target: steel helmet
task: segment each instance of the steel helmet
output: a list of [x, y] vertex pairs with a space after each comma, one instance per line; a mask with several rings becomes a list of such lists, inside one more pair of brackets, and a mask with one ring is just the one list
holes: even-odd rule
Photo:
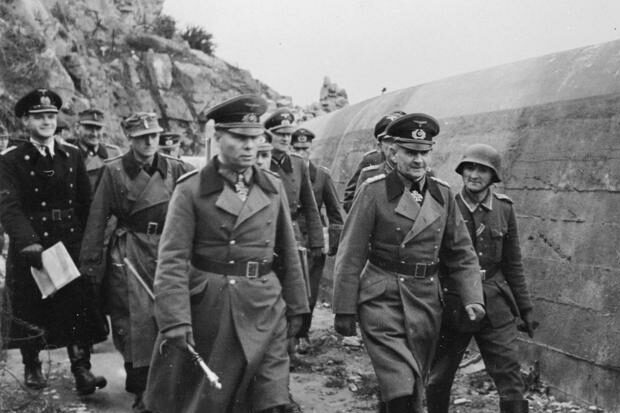
[[466, 148], [466, 149], [461, 160], [455, 169], [457, 173], [462, 175], [462, 171], [466, 163], [473, 163], [482, 165], [488, 167], [494, 172], [494, 176], [491, 182], [500, 182], [501, 180], [500, 172], [501, 168], [501, 160], [499, 152], [496, 149], [489, 145], [483, 144], [473, 144]]

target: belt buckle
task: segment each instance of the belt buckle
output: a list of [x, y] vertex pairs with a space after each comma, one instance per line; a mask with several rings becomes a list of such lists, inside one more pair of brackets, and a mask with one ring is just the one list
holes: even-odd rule
[[60, 221], [62, 220], [61, 211], [60, 209], [52, 209], [51, 213], [51, 217], [52, 221]]
[[481, 268], [480, 272], [481, 280], [484, 281], [486, 280], [486, 270], [482, 270]]
[[[417, 263], [415, 264], [415, 268], [414, 277], [417, 278], [422, 278], [420, 279], [426, 278], [426, 274], [428, 266], [427, 264], [423, 264]], [[421, 275], [420, 274], [421, 271]]]
[[154, 235], [157, 233], [158, 227], [159, 226], [157, 222], [149, 222], [147, 225], [146, 235]]
[[250, 279], [254, 279], [258, 278], [259, 274], [259, 263], [256, 261], [248, 261], [246, 264], [246, 275], [245, 273], [246, 278]]

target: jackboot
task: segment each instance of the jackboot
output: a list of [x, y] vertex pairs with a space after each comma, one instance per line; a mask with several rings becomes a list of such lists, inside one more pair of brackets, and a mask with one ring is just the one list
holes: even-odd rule
[[31, 348], [22, 348], [20, 349], [24, 366], [24, 384], [31, 389], [41, 389], [47, 387], [47, 381], [42, 373], [41, 364], [39, 357], [39, 351]]
[[282, 413], [303, 413], [303, 412], [299, 404], [295, 401], [290, 393], [289, 394], [289, 403], [286, 405], [282, 406]]
[[139, 393], [135, 395], [135, 397], [134, 402], [132, 406], [132, 412], [135, 413], [151, 413], [146, 407], [144, 404], [143, 399], [143, 393]]
[[500, 413], [529, 413], [529, 405], [528, 400], [500, 400]]
[[413, 407], [412, 396], [404, 396], [397, 398], [393, 399], [386, 402], [386, 413], [413, 413]]
[[378, 404], [378, 413], [387, 413], [387, 405], [385, 402], [381, 401], [379, 401]]
[[262, 410], [256, 413], [284, 413], [284, 406], [277, 406]]
[[90, 352], [88, 346], [71, 345], [67, 347], [69, 357], [71, 364], [71, 370], [74, 376], [76, 385], [76, 390], [79, 395], [88, 395], [94, 393], [97, 388], [102, 389], [108, 384], [105, 378], [101, 376], [95, 376], [91, 373]]

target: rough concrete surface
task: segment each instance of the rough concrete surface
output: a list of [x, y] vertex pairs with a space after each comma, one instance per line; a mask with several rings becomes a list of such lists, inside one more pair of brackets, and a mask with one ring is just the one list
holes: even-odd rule
[[440, 119], [441, 129], [433, 153], [432, 167], [438, 177], [460, 188], [460, 178], [454, 171], [465, 146], [478, 142], [492, 144], [502, 153], [504, 182], [497, 189], [513, 198], [517, 210], [526, 272], [535, 305], [535, 317], [542, 323], [534, 341], [523, 340], [523, 354], [527, 362], [539, 361], [542, 375], [558, 393], [600, 405], [612, 411], [620, 411], [620, 291], [619, 202], [620, 183], [620, 40], [518, 62], [401, 90], [345, 108], [303, 124], [317, 134], [314, 157], [330, 169], [340, 190], [365, 151], [373, 148], [372, 127], [381, 116], [394, 110], [428, 113]]

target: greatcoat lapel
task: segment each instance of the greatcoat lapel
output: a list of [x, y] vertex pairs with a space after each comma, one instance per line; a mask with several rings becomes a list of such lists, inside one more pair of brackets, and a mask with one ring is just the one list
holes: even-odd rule
[[255, 184], [251, 188], [247, 199], [243, 205], [234, 226], [235, 229], [246, 220], [264, 208], [271, 204], [271, 200], [269, 197], [262, 189], [259, 185]]
[[395, 209], [395, 212], [413, 221], [415, 221], [421, 209], [419, 204], [415, 201], [412, 194], [408, 191], [404, 191]]
[[[164, 203], [169, 202], [171, 193], [160, 173], [157, 170], [150, 178], [138, 196], [130, 212], [130, 215], [150, 207]], [[145, 172], [141, 171], [136, 180], [140, 179], [144, 175], [149, 176]]]
[[228, 185], [224, 184], [221, 192], [216, 201], [215, 206], [234, 216], [239, 216], [240, 213], [243, 207], [243, 202], [232, 188]]
[[425, 197], [419, 212], [413, 226], [406, 236], [403, 242], [406, 243], [413, 239], [431, 224], [441, 217], [441, 212], [443, 209], [442, 205], [438, 203], [435, 198], [427, 195]]

